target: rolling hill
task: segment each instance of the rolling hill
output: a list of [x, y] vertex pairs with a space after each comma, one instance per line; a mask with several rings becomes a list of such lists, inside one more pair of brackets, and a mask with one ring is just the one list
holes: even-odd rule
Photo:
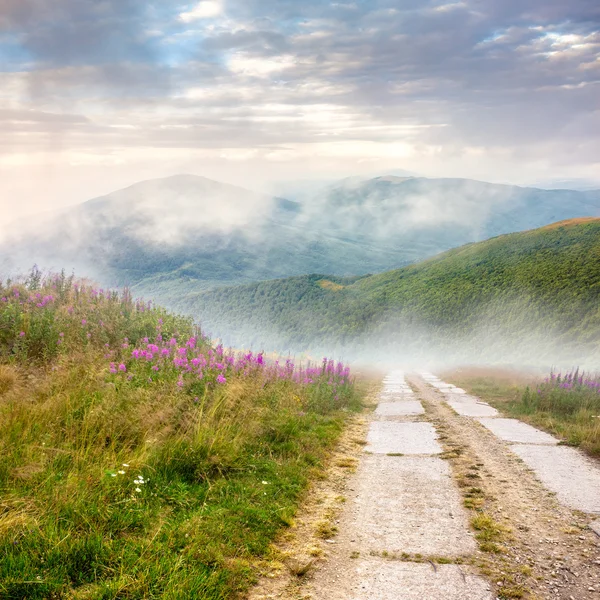
[[255, 347], [268, 347], [290, 352], [334, 350], [348, 358], [373, 357], [419, 361], [525, 361], [529, 364], [573, 361], [580, 364], [590, 357], [600, 357], [600, 218], [573, 219], [530, 231], [499, 236], [483, 242], [468, 244], [414, 265], [376, 275], [350, 278], [321, 275], [311, 275], [223, 288], [187, 296], [178, 308], [197, 315], [208, 330], [234, 346], [250, 339]]
[[65, 210], [15, 224], [5, 234], [1, 248], [4, 273], [23, 271], [35, 263], [42, 267], [84, 273], [107, 285], [130, 285], [136, 293], [171, 304], [184, 294], [215, 287], [318, 272], [346, 276], [357, 276], [397, 268], [457, 246], [504, 233], [537, 227], [557, 220], [600, 214], [600, 191], [542, 190], [456, 179], [433, 179], [389, 176], [370, 179], [351, 178], [329, 186], [298, 203], [195, 176], [183, 175], [146, 181]]

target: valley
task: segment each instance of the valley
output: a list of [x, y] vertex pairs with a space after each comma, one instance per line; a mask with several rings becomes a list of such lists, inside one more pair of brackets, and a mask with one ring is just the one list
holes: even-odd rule
[[312, 275], [216, 289], [181, 297], [177, 309], [201, 316], [207, 330], [231, 344], [250, 344], [254, 347], [270, 346], [284, 352], [323, 351], [330, 347], [345, 357], [360, 360], [365, 357], [415, 364], [439, 361], [449, 364], [492, 363], [539, 365], [592, 363], [600, 348], [600, 326], [598, 308], [600, 288], [600, 219], [567, 221], [526, 232], [510, 234], [457, 248], [404, 268], [375, 275], [351, 278], [322, 275]]

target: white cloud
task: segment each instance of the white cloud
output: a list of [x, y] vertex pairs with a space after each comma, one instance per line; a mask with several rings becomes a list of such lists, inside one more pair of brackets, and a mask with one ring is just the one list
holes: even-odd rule
[[180, 20], [187, 23], [198, 19], [213, 18], [221, 15], [223, 11], [222, 3], [217, 0], [201, 0], [194, 8], [189, 11], [184, 12], [179, 15]]

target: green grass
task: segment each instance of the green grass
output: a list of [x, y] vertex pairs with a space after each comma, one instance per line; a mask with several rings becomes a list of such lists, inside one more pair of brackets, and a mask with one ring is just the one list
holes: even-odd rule
[[[107, 352], [119, 353], [124, 338], [133, 346], [160, 328], [165, 337], [199, 335], [192, 323], [120, 296], [95, 298], [90, 288], [74, 289], [74, 282], [64, 282], [63, 296], [41, 308], [19, 303], [13, 292], [18, 289], [21, 298], [35, 292], [38, 284], [2, 286], [2, 293], [12, 299], [0, 308], [2, 323], [0, 382], [0, 599], [147, 599], [222, 599], [239, 597], [254, 581], [257, 561], [271, 556], [271, 544], [281, 530], [288, 527], [311, 478], [319, 473], [350, 412], [360, 408], [359, 390], [351, 385], [335, 403], [326, 397], [328, 386], [268, 378], [261, 372], [227, 374], [227, 384], [205, 388], [199, 398], [196, 384], [180, 386], [166, 376], [154, 383], [135, 375], [135, 365], [128, 367], [130, 382], [109, 372]], [[40, 293], [49, 294], [53, 284], [40, 282]], [[208, 340], [198, 337], [200, 347], [210, 349]]]

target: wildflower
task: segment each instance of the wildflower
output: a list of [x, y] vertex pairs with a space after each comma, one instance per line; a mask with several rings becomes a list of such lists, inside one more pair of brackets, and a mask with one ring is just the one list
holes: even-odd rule
[[268, 485], [270, 483], [267, 481], [262, 480], [264, 481], [260, 482], [264, 485]]
[[81, 321], [81, 325], [84, 326], [87, 324], [87, 320], [86, 319], [82, 319]]
[[131, 465], [124, 463], [121, 465], [124, 467], [128, 467]]
[[136, 492], [141, 492], [141, 488], [137, 487], [135, 489]]
[[118, 474], [123, 475], [125, 474], [125, 471], [124, 470], [120, 470], [119, 469]]
[[224, 374], [219, 374], [216, 380], [218, 383], [222, 384], [226, 383], [227, 380], [226, 379], [223, 375]]
[[126, 372], [127, 370], [126, 364], [122, 363], [120, 364], [119, 365], [118, 370], [121, 372]]
[[19, 337], [24, 337], [26, 335], [24, 331], [22, 331], [19, 333]]

